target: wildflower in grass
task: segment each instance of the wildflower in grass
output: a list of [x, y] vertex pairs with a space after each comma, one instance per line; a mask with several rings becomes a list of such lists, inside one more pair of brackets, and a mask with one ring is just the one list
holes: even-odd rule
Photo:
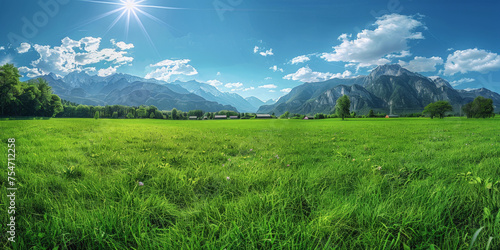
[[353, 163], [356, 159], [352, 159]]
[[250, 149], [250, 151], [253, 151], [253, 149]]
[[225, 165], [226, 164], [222, 164], [223, 168]]
[[287, 167], [290, 167], [290, 164], [288, 164]]
[[378, 166], [377, 169], [378, 170], [380, 171], [382, 168], [381, 166]]
[[231, 159], [228, 159], [228, 161], [231, 161]]
[[230, 179], [229, 175], [228, 177], [225, 178], [229, 181]]
[[142, 182], [138, 182], [139, 187], [140, 186], [144, 186], [144, 183]]

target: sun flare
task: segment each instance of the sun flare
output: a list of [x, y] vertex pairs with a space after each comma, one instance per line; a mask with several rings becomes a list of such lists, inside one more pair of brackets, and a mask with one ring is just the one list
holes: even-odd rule
[[168, 24], [156, 17], [148, 13], [145, 9], [149, 8], [152, 9], [180, 10], [184, 8], [179, 8], [163, 6], [158, 6], [142, 4], [147, 0], [119, 0], [111, 1], [89, 0], [80, 0], [85, 2], [102, 4], [111, 5], [115, 5], [117, 8], [100, 15], [89, 22], [88, 23], [94, 22], [114, 14], [118, 15], [114, 20], [108, 27], [106, 33], [110, 31], [120, 20], [125, 19], [125, 35], [127, 40], [132, 19], [135, 21], [144, 34], [146, 38], [156, 50], [156, 48], [148, 32], [141, 19], [141, 16], [145, 16], [150, 19], [165, 26], [170, 27]]

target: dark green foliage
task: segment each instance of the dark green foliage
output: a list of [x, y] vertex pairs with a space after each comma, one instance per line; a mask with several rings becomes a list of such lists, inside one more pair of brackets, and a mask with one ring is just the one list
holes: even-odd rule
[[454, 110], [453, 109], [449, 102], [445, 101], [436, 101], [438, 102], [431, 103], [425, 107], [424, 111], [422, 112], [425, 114], [429, 114], [432, 120], [435, 116], [436, 116], [442, 119], [443, 118], [444, 118], [446, 112], [450, 112]]
[[171, 112], [172, 121], [173, 120], [177, 120], [178, 118], [177, 113], [177, 109], [174, 108]]
[[466, 104], [462, 109], [465, 114], [466, 114], [467, 118], [491, 118], [495, 116], [494, 111], [493, 101], [492, 99], [488, 99], [481, 96], [479, 96], [475, 98], [473, 102]]
[[290, 117], [290, 113], [291, 112], [287, 111], [278, 118], [283, 119], [288, 119]]
[[95, 120], [99, 119], [99, 111], [96, 111], [94, 117], [94, 119], [97, 119]]
[[193, 110], [188, 112], [188, 116], [197, 116], [199, 118], [203, 117], [204, 113], [202, 110]]
[[161, 111], [157, 110], [155, 112], [155, 118], [158, 119], [164, 119], [163, 114]]
[[52, 117], [63, 111], [61, 100], [58, 96], [52, 94], [52, 89], [45, 80], [39, 79], [23, 83], [19, 82], [20, 75], [17, 69], [11, 63], [0, 67], [0, 116], [29, 116]]
[[369, 112], [368, 117], [373, 118], [371, 117], [375, 117], [374, 111], [371, 109]]
[[15, 68], [13, 64], [7, 64], [0, 67], [0, 105], [1, 109], [0, 111], [0, 115], [5, 115], [9, 112], [5, 108], [10, 107], [16, 104], [17, 98], [22, 92], [21, 84], [19, 80], [20, 76], [19, 72], [17, 68]]
[[346, 95], [344, 95], [337, 100], [336, 105], [336, 111], [338, 116], [342, 118], [342, 120], [350, 115], [350, 100], [348, 96]]
[[148, 113], [145, 107], [143, 106], [142, 106], [138, 109], [137, 110], [137, 116], [140, 118], [146, 118], [148, 117]]
[[314, 118], [315, 119], [325, 119], [327, 116], [325, 114], [319, 113], [315, 115]]
[[113, 112], [112, 117], [112, 118], [116, 118], [115, 119], [119, 117], [119, 116], [118, 112]]

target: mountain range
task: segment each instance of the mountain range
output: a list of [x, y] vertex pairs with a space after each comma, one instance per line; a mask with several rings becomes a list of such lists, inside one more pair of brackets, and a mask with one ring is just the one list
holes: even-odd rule
[[259, 108], [258, 113], [273, 113], [280, 115], [287, 111], [291, 113], [308, 114], [324, 113], [329, 114], [335, 111], [336, 100], [344, 94], [349, 96], [351, 101], [351, 110], [360, 114], [367, 114], [371, 108], [376, 112], [396, 114], [406, 114], [420, 112], [430, 103], [441, 100], [449, 101], [455, 113], [459, 114], [463, 105], [470, 102], [479, 95], [493, 100], [495, 106], [500, 106], [500, 95], [494, 92], [484, 88], [472, 90], [456, 90], [445, 80], [439, 77], [427, 77], [410, 71], [397, 64], [377, 66], [369, 75], [346, 79], [333, 79], [322, 82], [306, 83], [296, 87], [288, 94], [282, 97], [274, 105], [264, 105]]
[[193, 81], [168, 83], [153, 79], [147, 79], [125, 74], [116, 74], [106, 77], [92, 76], [82, 72], [73, 72], [64, 77], [60, 77], [52, 73], [41, 77], [47, 81], [52, 88], [54, 93], [58, 95], [63, 99], [79, 104], [100, 106], [109, 105], [125, 105], [129, 106], [152, 105], [157, 107], [161, 110], [170, 110], [174, 108], [185, 111], [200, 109], [209, 112], [214, 112], [222, 110], [226, 110], [252, 113], [256, 112], [261, 105], [275, 103], [272, 101], [264, 102], [255, 97], [250, 97], [246, 99], [235, 93], [225, 93], [210, 85]]

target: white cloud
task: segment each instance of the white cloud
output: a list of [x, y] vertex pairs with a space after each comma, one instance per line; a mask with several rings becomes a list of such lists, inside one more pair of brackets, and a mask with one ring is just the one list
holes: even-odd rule
[[259, 86], [259, 88], [272, 89], [278, 88], [277, 87], [277, 86], [273, 84], [267, 84], [269, 85], [265, 85]]
[[111, 66], [108, 68], [104, 69], [100, 69], [98, 72], [98, 76], [102, 77], [106, 77], [116, 73], [118, 66]]
[[285, 71], [281, 68], [280, 68], [276, 65], [273, 66], [268, 69], [270, 69], [274, 71], [274, 72], [281, 71], [279, 72], [283, 72]]
[[254, 54], [260, 53], [259, 54], [265, 57], [274, 55], [273, 50], [272, 48], [268, 50], [264, 49], [266, 48], [255, 46], [253, 50]]
[[273, 90], [270, 90], [268, 92], [273, 93], [277, 92]]
[[27, 43], [21, 43], [20, 47], [17, 48], [16, 50], [17, 50], [19, 54], [27, 53], [31, 48], [31, 45]]
[[72, 72], [79, 72], [83, 71], [88, 72], [95, 72], [95, 66], [90, 65], [105, 62], [111, 63], [113, 67], [119, 68], [118, 67], [132, 62], [134, 58], [126, 56], [128, 52], [122, 51], [117, 51], [113, 49], [106, 48], [99, 50], [101, 38], [85, 37], [78, 41], [66, 37], [61, 41], [61, 45], [52, 47], [48, 45], [41, 45], [35, 44], [33, 47], [39, 55], [38, 59], [31, 62], [31, 66], [39, 72], [44, 75], [51, 72], [60, 75], [65, 75]]
[[291, 60], [291, 64], [296, 64], [303, 63], [311, 60], [310, 59], [309, 57], [305, 55], [301, 55], [296, 57]]
[[239, 82], [235, 83], [228, 83], [224, 86], [227, 88], [240, 88], [245, 84], [243, 84]]
[[434, 57], [428, 58], [424, 57], [420, 57], [416, 56], [412, 61], [406, 62], [400, 60], [399, 63], [401, 66], [413, 72], [434, 72], [437, 70], [436, 67], [438, 65], [442, 65], [444, 61], [441, 57]]
[[83, 46], [85, 51], [90, 52], [97, 52], [100, 46], [101, 38], [87, 37], [80, 39], [80, 42]]
[[5, 47], [4, 46], [0, 46], [0, 51], [6, 50], [5, 49]]
[[286, 88], [279, 91], [285, 93], [289, 93], [293, 90], [290, 88]]
[[462, 79], [450, 82], [450, 84], [454, 87], [458, 86], [465, 83], [470, 83], [475, 81], [475, 79], [469, 78], [464, 78]]
[[4, 65], [10, 63], [12, 63], [13, 59], [13, 56], [11, 55], [6, 55], [5, 57], [1, 58], [0, 59], [0, 65]]
[[30, 68], [23, 66], [24, 67], [19, 67], [19, 72], [23, 74], [27, 74], [24, 76], [30, 77], [28, 78], [33, 78], [44, 75], [44, 74], [37, 69], [35, 68]]
[[500, 70], [500, 55], [480, 49], [474, 48], [475, 49], [458, 50], [448, 56], [443, 73], [446, 75], [453, 75], [457, 73], [461, 73], [464, 74], [468, 72], [474, 72], [487, 73], [493, 71]]
[[116, 40], [114, 39], [112, 39], [110, 40], [112, 44], [122, 50], [128, 50], [134, 48], [134, 45], [132, 44], [125, 44], [127, 43], [120, 41], [122, 42], [116, 42]]
[[272, 77], [267, 77], [263, 80], [272, 80]]
[[217, 87], [223, 85], [223, 83], [218, 80], [211, 80], [207, 81], [208, 84], [212, 86]]
[[304, 82], [317, 82], [335, 78], [346, 78], [351, 76], [352, 72], [346, 70], [345, 72], [335, 74], [327, 72], [328, 73], [319, 72], [315, 72], [311, 70], [308, 66], [301, 68], [295, 73], [284, 76], [283, 79], [299, 81]]
[[168, 82], [172, 76], [177, 75], [183, 75], [190, 76], [198, 74], [197, 70], [192, 66], [188, 64], [190, 61], [189, 59], [175, 60], [171, 60], [167, 59], [167, 60], [162, 61], [149, 66], [154, 67], [159, 67], [159, 68], [151, 72], [146, 75], [146, 79], [149, 79], [153, 78], [159, 80], [166, 81]]
[[263, 52], [259, 52], [261, 53], [259, 54], [265, 57], [274, 55], [275, 54], [271, 51], [274, 49], [270, 49]]
[[405, 55], [408, 48], [408, 42], [411, 40], [424, 39], [422, 32], [415, 32], [415, 29], [425, 26], [413, 16], [409, 16], [394, 14], [381, 16], [375, 23], [376, 28], [373, 30], [364, 30], [356, 35], [356, 39], [350, 40], [350, 35], [344, 34], [339, 37], [341, 44], [334, 47], [333, 53], [323, 53], [322, 58], [330, 62], [346, 62], [355, 63], [360, 67], [368, 67], [368, 66], [385, 64], [391, 61], [384, 57], [401, 56]]
[[399, 53], [390, 54], [385, 57], [389, 59], [396, 58], [402, 58], [411, 56], [412, 54], [411, 52], [407, 50], [404, 50]]
[[216, 76], [217, 74], [217, 76], [221, 76], [221, 72], [217, 72]]

